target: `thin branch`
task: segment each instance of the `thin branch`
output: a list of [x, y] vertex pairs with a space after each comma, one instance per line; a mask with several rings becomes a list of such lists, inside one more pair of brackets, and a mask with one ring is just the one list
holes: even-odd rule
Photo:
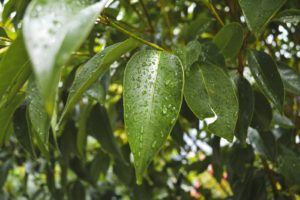
[[272, 190], [274, 197], [275, 200], [279, 197], [278, 196], [279, 191], [277, 189], [275, 179], [274, 179], [272, 170], [270, 169], [268, 164], [265, 158], [261, 157], [260, 158], [261, 160], [264, 168], [267, 174], [268, 178], [270, 182], [270, 184], [272, 188]]
[[150, 42], [143, 39], [131, 32], [122, 27], [116, 23], [112, 21], [106, 17], [104, 16], [100, 16], [100, 20], [99, 20], [102, 24], [111, 26], [115, 28], [121, 32], [147, 45], [151, 47], [160, 51], [167, 51], [167, 50], [155, 44]]
[[151, 21], [150, 17], [147, 10], [143, 0], [139, 0], [140, 3], [142, 7], [143, 11], [145, 15], [150, 29], [152, 33], [154, 33], [154, 29], [152, 24]]
[[224, 24], [224, 23], [217, 11], [213, 4], [212, 4], [211, 0], [204, 0], [202, 1], [212, 13], [218, 22], [223, 28]]

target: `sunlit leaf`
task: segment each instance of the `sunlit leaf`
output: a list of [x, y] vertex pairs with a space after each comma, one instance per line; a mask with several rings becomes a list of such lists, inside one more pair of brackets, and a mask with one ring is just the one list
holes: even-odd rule
[[26, 46], [31, 59], [39, 88], [45, 103], [46, 110], [51, 115], [54, 109], [55, 100], [62, 67], [69, 59], [73, 51], [77, 49], [84, 41], [92, 28], [100, 12], [101, 12], [108, 0], [103, 0], [100, 2], [95, 3], [91, 0], [86, 0], [82, 1], [76, 0], [72, 1], [64, 0], [33, 0], [28, 7], [23, 22], [23, 30]]
[[261, 32], [262, 30], [274, 16], [281, 7], [285, 4], [286, 0], [239, 0], [239, 3], [241, 7], [247, 23], [250, 30], [257, 34]]
[[199, 119], [212, 118], [217, 118], [208, 126], [208, 130], [215, 134], [228, 140], [228, 141], [232, 141], [234, 134], [234, 130], [236, 125], [238, 114], [238, 100], [235, 92], [235, 88], [233, 83], [224, 70], [214, 65], [210, 64], [204, 64], [200, 65], [196, 64], [191, 69], [186, 78], [184, 94], [188, 105], [194, 113]]
[[134, 158], [134, 163], [136, 171], [137, 183], [141, 184], [143, 175], [154, 156], [164, 144], [176, 121], [179, 113], [183, 95], [183, 67], [178, 57], [171, 54], [152, 50], [153, 51], [141, 51], [134, 55], [128, 63], [126, 68], [124, 82], [124, 118], [126, 131], [128, 135], [128, 139]]

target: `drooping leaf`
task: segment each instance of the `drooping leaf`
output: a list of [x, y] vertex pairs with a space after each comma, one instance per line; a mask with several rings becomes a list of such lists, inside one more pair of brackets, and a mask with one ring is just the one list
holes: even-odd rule
[[285, 90], [294, 94], [299, 95], [300, 95], [300, 74], [296, 72], [296, 70], [290, 67], [286, 64], [282, 62], [281, 62], [277, 64], [279, 73], [280, 73], [282, 81], [283, 81], [285, 88]]
[[284, 98], [284, 88], [279, 72], [278, 72], [276, 64], [271, 57], [267, 54], [261, 51], [251, 50], [249, 50], [248, 55], [248, 62], [251, 73], [256, 81], [259, 87], [266, 96], [275, 106], [282, 113]]
[[217, 118], [214, 122], [209, 125], [208, 130], [215, 134], [228, 140], [228, 141], [232, 141], [234, 134], [234, 130], [236, 125], [238, 114], [238, 100], [235, 91], [234, 84], [225, 72], [220, 68], [214, 65], [210, 64], [204, 64], [200, 65], [196, 64], [197, 65], [193, 65], [190, 71], [187, 75], [186, 80], [184, 93], [186, 101], [188, 105], [194, 113], [199, 119], [211, 118], [215, 117]]
[[51, 115], [54, 109], [56, 94], [62, 66], [65, 65], [71, 56], [72, 52], [78, 48], [86, 38], [93, 26], [100, 12], [101, 12], [108, 0], [103, 0], [99, 2], [95, 3], [91, 0], [86, 0], [82, 1], [76, 0], [72, 1], [64, 0], [32, 0], [27, 9], [23, 21], [23, 30], [26, 46], [31, 59], [39, 88], [42, 95], [47, 112]]
[[0, 145], [2, 145], [6, 136], [8, 129], [10, 123], [14, 112], [17, 108], [23, 101], [25, 97], [25, 94], [23, 93], [18, 93], [12, 100], [8, 102], [4, 102], [4, 103], [0, 105]]
[[235, 135], [243, 145], [244, 144], [247, 137], [248, 128], [250, 125], [252, 118], [254, 110], [254, 96], [252, 88], [249, 82], [244, 78], [239, 77], [237, 81], [238, 98], [239, 102], [239, 111], [237, 123], [235, 129]]
[[285, 23], [289, 23], [296, 24], [300, 22], [300, 9], [296, 9], [292, 8], [292, 9], [283, 10], [283, 11], [278, 13], [274, 20], [277, 21], [279, 21]]
[[286, 0], [239, 0], [239, 2], [247, 23], [250, 30], [257, 34], [259, 34], [281, 7], [285, 4]]
[[36, 83], [32, 77], [29, 81], [28, 88], [27, 90], [29, 102], [28, 109], [28, 115], [31, 126], [32, 131], [34, 134], [37, 141], [37, 143], [40, 149], [47, 149], [48, 139], [49, 141], [49, 134], [50, 124], [51, 120], [46, 111], [43, 103], [42, 98], [38, 90]]
[[22, 34], [20, 34], [7, 51], [4, 56], [1, 60], [0, 65], [0, 95], [1, 101], [10, 101], [16, 94], [26, 81], [29, 76], [31, 72], [29, 58], [28, 58], [24, 43]]
[[268, 101], [265, 96], [261, 93], [257, 91], [255, 91], [254, 94], [255, 103], [254, 107], [254, 111], [252, 119], [251, 126], [259, 130], [266, 131], [270, 129], [270, 125], [272, 120], [272, 109]]
[[124, 159], [117, 142], [115, 137], [114, 136], [109, 117], [107, 112], [106, 109], [98, 104], [96, 104], [92, 109], [90, 113], [90, 115], [87, 121], [87, 132], [98, 140], [103, 150], [111, 154], [116, 158], [122, 161], [124, 161]]
[[213, 40], [218, 47], [227, 59], [228, 58], [234, 58], [238, 53], [241, 47], [242, 47], [244, 34], [243, 35], [243, 30], [242, 26], [238, 23], [234, 22], [229, 24], [225, 26], [215, 35], [214, 40]]
[[82, 184], [80, 180], [76, 180], [75, 182], [71, 184], [69, 192], [69, 199], [76, 200], [82, 200], [86, 199], [86, 193], [84, 185]]
[[136, 48], [141, 45], [139, 42], [133, 39], [129, 39], [123, 42], [115, 44], [106, 48], [101, 52], [97, 54], [92, 58], [84, 65], [82, 66], [76, 74], [75, 79], [71, 87], [68, 99], [63, 113], [61, 117], [60, 121], [62, 121], [64, 117], [68, 114], [80, 98], [83, 93], [108, 69], [110, 65], [124, 54]]
[[27, 109], [26, 105], [22, 105], [24, 106], [21, 106], [16, 110], [14, 114], [13, 119], [14, 132], [16, 137], [19, 142], [23, 147], [26, 151], [28, 151], [31, 155], [35, 155], [33, 144], [32, 136], [30, 131], [28, 125], [26, 117], [26, 109]]
[[250, 128], [249, 129], [248, 136], [250, 143], [253, 147], [260, 155], [264, 156], [273, 161], [275, 162], [278, 151], [278, 149], [274, 135], [273, 136], [272, 132], [261, 132], [263, 131], [258, 132], [257, 130]]
[[164, 144], [175, 123], [179, 113], [183, 95], [183, 67], [177, 56], [165, 52], [151, 51], [141, 51], [134, 55], [128, 63], [125, 71], [124, 86], [124, 112], [125, 128], [128, 135], [128, 139], [134, 158], [134, 163], [136, 171], [137, 183], [141, 184], [143, 175], [148, 166], [155, 155]]

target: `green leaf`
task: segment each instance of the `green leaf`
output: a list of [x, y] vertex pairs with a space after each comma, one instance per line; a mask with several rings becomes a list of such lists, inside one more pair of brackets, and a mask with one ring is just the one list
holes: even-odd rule
[[137, 180], [138, 185], [142, 183], [142, 178], [145, 171], [153, 158], [166, 141], [168, 136], [176, 122], [180, 109], [182, 101], [184, 80], [183, 67], [178, 57], [169, 53], [149, 50], [151, 51], [141, 51], [134, 55], [127, 64], [124, 81], [124, 112], [125, 128], [128, 135], [128, 140], [133, 154]]
[[189, 24], [184, 26], [182, 30], [181, 37], [187, 42], [188, 42], [197, 38], [198, 36], [198, 35], [207, 30], [213, 21], [213, 19], [209, 17], [208, 18], [205, 14], [201, 14], [197, 16], [195, 20], [194, 20]]
[[254, 94], [255, 101], [253, 117], [252, 118], [251, 126], [259, 130], [266, 131], [270, 129], [270, 125], [272, 120], [272, 109], [268, 101], [264, 95], [262, 93], [255, 91]]
[[277, 64], [280, 75], [285, 87], [285, 90], [294, 94], [299, 95], [300, 95], [300, 74], [294, 69], [290, 67], [286, 64], [282, 62], [280, 62]]
[[50, 122], [50, 118], [47, 113], [43, 104], [42, 98], [39, 92], [35, 81], [32, 77], [29, 81], [28, 88], [27, 90], [29, 102], [28, 109], [28, 114], [29, 120], [31, 123], [31, 128], [34, 134], [38, 144], [39, 148], [44, 149], [45, 149], [48, 143], [49, 137]]
[[73, 1], [63, 0], [33, 0], [27, 8], [23, 21], [23, 31], [27, 49], [32, 62], [38, 85], [41, 94], [44, 100], [47, 112], [51, 115], [54, 109], [56, 95], [62, 67], [70, 59], [72, 52], [80, 47], [88, 35], [94, 24], [100, 12], [101, 12], [108, 0], [102, 0], [101, 2], [93, 3], [95, 1], [89, 0], [80, 1], [78, 0]]
[[25, 94], [23, 93], [18, 93], [11, 101], [3, 103], [0, 107], [0, 145], [3, 145], [4, 140], [6, 137], [6, 133], [7, 135], [8, 128], [11, 122], [12, 117], [14, 112], [23, 101], [25, 97]]
[[211, 42], [205, 42], [201, 44], [201, 53], [199, 57], [199, 62], [202, 63], [210, 63], [215, 64], [215, 65], [220, 67], [225, 68], [225, 60], [224, 56], [220, 50], [215, 43]]
[[109, 155], [104, 153], [103, 151], [99, 150], [97, 154], [96, 154], [94, 158], [88, 165], [88, 169], [90, 178], [92, 183], [96, 184], [100, 175], [106, 175], [106, 173], [109, 167], [110, 162], [110, 158]]
[[86, 199], [86, 193], [84, 185], [82, 184], [80, 180], [76, 180], [75, 182], [71, 184], [69, 191], [69, 198], [67, 199], [78, 200], [82, 200]]
[[247, 139], [248, 126], [249, 128], [251, 122], [254, 110], [254, 96], [252, 88], [250, 84], [245, 78], [239, 77], [237, 80], [238, 99], [239, 101], [239, 111], [237, 123], [235, 129], [235, 135], [243, 145], [245, 145], [246, 137]]
[[0, 164], [0, 188], [2, 189], [5, 183], [9, 173], [10, 168], [13, 167], [13, 161], [15, 161], [11, 158], [7, 160], [8, 161], [2, 162]]
[[279, 171], [283, 174], [286, 179], [286, 182], [290, 185], [294, 185], [298, 187], [299, 190], [300, 180], [300, 173], [299, 168], [300, 170], [300, 158], [292, 151], [283, 146], [281, 146], [280, 151], [277, 162], [278, 162], [278, 167]]
[[275, 106], [281, 113], [283, 109], [284, 95], [284, 87], [279, 72], [278, 72], [276, 64], [271, 57], [267, 54], [261, 51], [251, 50], [249, 50], [248, 55], [248, 62], [251, 73], [256, 81], [259, 87], [266, 96]]
[[259, 34], [268, 23], [282, 6], [285, 4], [286, 0], [239, 0], [240, 5], [247, 22], [249, 29], [256, 34]]
[[198, 61], [199, 57], [201, 53], [201, 44], [196, 40], [189, 42], [186, 47], [185, 52], [186, 50], [186, 69], [189, 69], [192, 65], [193, 64]]
[[26, 150], [32, 155], [34, 156], [35, 154], [34, 150], [32, 137], [31, 133], [27, 124], [26, 113], [27, 108], [24, 104], [23, 106], [20, 106], [15, 112], [13, 118], [14, 132], [16, 137], [19, 142], [23, 147]]
[[84, 92], [90, 87], [91, 87], [94, 82], [108, 69], [110, 65], [124, 54], [136, 48], [141, 45], [139, 42], [131, 38], [122, 42], [113, 45], [106, 48], [101, 52], [97, 54], [92, 58], [84, 65], [82, 66], [76, 74], [75, 79], [72, 84], [66, 105], [60, 120], [60, 123], [64, 118], [73, 108]]
[[242, 26], [238, 23], [230, 23], [222, 28], [215, 36], [213, 40], [224, 55], [227, 58], [235, 58], [238, 53], [241, 47], [242, 47], [244, 35]]
[[200, 65], [196, 64], [197, 65], [193, 65], [189, 73], [187, 74], [184, 92], [185, 98], [188, 105], [195, 115], [200, 119], [211, 118], [216, 117], [217, 119], [212, 123], [208, 125], [208, 130], [215, 134], [228, 140], [228, 141], [232, 141], [234, 134], [234, 130], [236, 125], [238, 114], [238, 100], [235, 92], [235, 88], [233, 83], [224, 70], [214, 65], [210, 64], [204, 64]]
[[272, 132], [258, 132], [257, 130], [250, 128], [248, 134], [248, 136], [250, 143], [253, 147], [260, 155], [264, 156], [273, 161], [275, 161], [278, 151], [278, 149], [276, 141], [274, 135], [273, 136]]
[[0, 65], [0, 93], [1, 101], [10, 101], [16, 94], [24, 84], [28, 78], [31, 73], [30, 63], [25, 47], [22, 35], [20, 34], [7, 51], [4, 56], [1, 60]]
[[274, 20], [275, 21], [279, 21], [285, 23], [289, 23], [296, 24], [300, 22], [300, 11], [299, 9], [295, 9], [293, 8], [291, 9], [283, 10], [283, 11], [278, 13], [278, 14]]
[[280, 127], [288, 129], [292, 129], [295, 128], [295, 124], [287, 117], [277, 112], [276, 111], [273, 115], [272, 123], [275, 124], [279, 125]]
[[81, 113], [78, 120], [78, 126], [77, 143], [77, 148], [78, 152], [82, 159], [83, 157], [84, 159], [86, 146], [87, 140], [87, 123], [89, 119], [90, 112], [92, 108], [92, 105], [88, 104], [82, 104], [80, 107], [80, 111]]
[[111, 154], [116, 158], [120, 160], [125, 162], [122, 154], [115, 137], [114, 136], [113, 130], [111, 126], [110, 120], [107, 112], [106, 109], [98, 104], [96, 104], [92, 109], [90, 113], [90, 115], [87, 121], [87, 132], [98, 140], [103, 150]]

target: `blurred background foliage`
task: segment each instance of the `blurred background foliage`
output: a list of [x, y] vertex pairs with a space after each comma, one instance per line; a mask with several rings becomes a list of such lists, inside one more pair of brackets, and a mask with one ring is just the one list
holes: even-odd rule
[[[177, 122], [166, 144], [150, 165], [143, 185], [137, 187], [133, 167], [130, 163], [132, 158], [124, 129], [122, 98], [124, 68], [134, 51], [125, 55], [111, 66], [109, 71], [86, 92], [74, 110], [63, 133], [57, 139], [59, 150], [55, 147], [54, 137], [50, 134], [49, 160], [35, 146], [30, 150], [22, 141], [22, 137], [12, 130], [0, 152], [0, 199], [90, 199], [136, 199], [140, 200], [155, 199], [218, 199], [250, 200], [279, 199], [277, 200], [300, 199], [300, 159], [299, 155], [300, 115], [300, 97], [287, 92], [284, 107], [285, 118], [273, 109], [273, 117], [267, 136], [260, 134], [254, 129], [250, 128], [247, 144], [243, 145], [237, 141], [230, 143], [206, 131], [206, 122], [198, 120], [184, 102]], [[113, 0], [102, 14], [132, 32], [167, 49], [182, 48], [190, 41], [197, 39], [202, 42], [211, 41], [221, 28], [209, 8], [200, 0]], [[268, 52], [276, 61], [285, 63], [296, 71], [300, 71], [300, 26], [297, 20], [293, 23], [285, 23], [274, 18], [259, 37], [249, 34], [247, 39], [248, 47], [253, 47]], [[97, 22], [88, 38], [78, 51], [74, 52], [72, 58], [64, 70], [60, 88], [61, 104], [65, 103], [76, 69], [93, 55], [110, 45], [124, 40], [128, 37], [112, 27]], [[15, 39], [22, 26], [22, 19], [26, 8], [31, 0], [1, 0], [0, 59]], [[213, 0], [212, 4], [225, 23], [239, 22], [247, 32], [247, 26], [237, 0]], [[15, 113], [14, 119], [18, 124], [26, 119], [26, 106], [21, 106]], [[288, 0], [281, 10], [292, 9], [300, 9], [300, 0]], [[237, 70], [238, 60], [226, 60], [227, 69], [233, 72]], [[250, 79], [249, 70], [245, 67], [245, 75]]]

